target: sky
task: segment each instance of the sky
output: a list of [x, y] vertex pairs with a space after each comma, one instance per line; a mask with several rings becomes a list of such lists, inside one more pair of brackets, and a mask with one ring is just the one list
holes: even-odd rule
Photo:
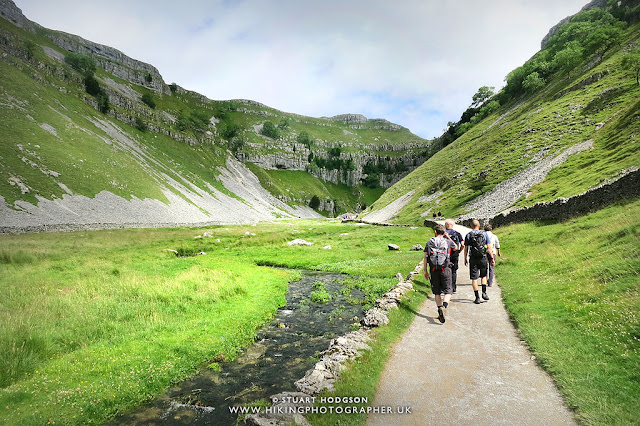
[[14, 0], [28, 18], [48, 28], [76, 34], [89, 40], [116, 48], [131, 57], [155, 65], [167, 83], [173, 82], [216, 100], [251, 99], [281, 110], [316, 117], [358, 112], [370, 118], [383, 118], [406, 127], [419, 136], [429, 138], [440, 136], [450, 121], [457, 121], [480, 86], [503, 87], [505, 75], [524, 62], [540, 49], [540, 42], [551, 27], [567, 16], [578, 12], [589, 0], [320, 0], [154, 0]]

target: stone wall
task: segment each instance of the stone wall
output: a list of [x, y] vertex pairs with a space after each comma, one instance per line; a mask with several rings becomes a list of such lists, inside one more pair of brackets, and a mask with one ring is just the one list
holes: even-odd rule
[[[490, 223], [494, 228], [510, 224], [538, 220], [561, 220], [584, 215], [615, 203], [622, 200], [640, 197], [640, 169], [633, 168], [624, 171], [620, 177], [613, 181], [607, 182], [583, 193], [569, 198], [559, 198], [552, 202], [544, 203], [538, 203], [532, 206], [518, 209], [506, 213], [502, 213], [491, 218], [477, 218], [482, 223]], [[459, 223], [465, 226], [471, 227], [472, 219], [466, 219]]]

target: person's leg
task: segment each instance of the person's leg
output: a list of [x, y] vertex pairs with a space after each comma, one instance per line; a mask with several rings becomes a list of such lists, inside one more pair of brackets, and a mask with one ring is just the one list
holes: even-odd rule
[[442, 305], [442, 296], [439, 294], [437, 294], [433, 296], [435, 296], [435, 300], [437, 307], [441, 307]]
[[489, 263], [486, 258], [485, 258], [481, 264], [480, 271], [482, 290], [482, 297], [485, 301], [489, 301], [489, 296], [487, 294], [487, 277], [488, 273]]
[[457, 259], [453, 262], [451, 270], [452, 280], [452, 292], [456, 294], [457, 288], [457, 277], [458, 263], [458, 259]]
[[489, 264], [489, 270], [487, 274], [487, 286], [491, 287], [493, 284], [493, 266], [490, 262]]
[[444, 268], [441, 272], [441, 289], [444, 296], [444, 301], [438, 310], [438, 317], [441, 323], [445, 323], [445, 317], [448, 306], [451, 298], [452, 290], [452, 272], [450, 268]]
[[474, 292], [475, 298], [474, 303], [477, 304], [481, 303], [481, 300], [479, 294], [478, 284], [478, 280], [480, 276], [479, 262], [475, 259], [470, 259], [469, 266], [470, 278], [472, 282], [472, 287]]

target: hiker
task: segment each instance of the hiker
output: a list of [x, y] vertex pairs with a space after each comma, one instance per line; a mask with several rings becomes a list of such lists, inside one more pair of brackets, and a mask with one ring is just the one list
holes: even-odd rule
[[[430, 280], [438, 311], [438, 318], [441, 323], [445, 322], [446, 311], [452, 294], [450, 253], [454, 250], [458, 250], [459, 246], [454, 242], [446, 231], [443, 225], [439, 224], [434, 227], [435, 232], [435, 236], [428, 241], [424, 250], [425, 254], [424, 263], [425, 278]], [[442, 295], [444, 293], [444, 301]]]
[[457, 272], [459, 265], [459, 255], [461, 250], [464, 245], [464, 239], [460, 233], [453, 229], [455, 223], [453, 219], [446, 219], [445, 222], [445, 229], [451, 238], [459, 247], [457, 250], [451, 252], [450, 261], [451, 259], [452, 285], [452, 292], [455, 294], [457, 291]]
[[[493, 260], [497, 259], [496, 255], [501, 257], [500, 245], [498, 237], [492, 232], [492, 225], [487, 223], [484, 227], [485, 232], [488, 236], [488, 241], [493, 248]], [[487, 286], [490, 287], [492, 286], [494, 279], [494, 264], [489, 264], [488, 271], [487, 282]]]
[[480, 224], [478, 220], [473, 220], [473, 229], [466, 235], [464, 243], [465, 245], [464, 255], [465, 259], [465, 266], [469, 264], [470, 277], [475, 296], [474, 304], [478, 304], [482, 303], [479, 295], [478, 280], [480, 279], [482, 287], [482, 299], [488, 302], [489, 298], [486, 291], [487, 289], [487, 275], [489, 263], [495, 264], [495, 260], [493, 256], [493, 249], [490, 243], [486, 232], [480, 231]]

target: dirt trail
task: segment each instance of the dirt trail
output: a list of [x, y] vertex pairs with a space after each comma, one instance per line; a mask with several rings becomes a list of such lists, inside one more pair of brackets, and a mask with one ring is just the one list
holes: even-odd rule
[[[518, 337], [502, 303], [500, 288], [495, 285], [487, 289], [491, 300], [479, 305], [473, 304], [473, 292], [467, 268], [461, 258], [458, 274], [458, 291], [453, 296], [444, 325], [438, 322], [433, 295], [422, 305], [413, 323], [394, 347], [381, 378], [373, 406], [411, 407], [411, 414], [378, 414], [369, 416], [367, 425], [431, 425], [435, 424], [476, 425], [494, 425], [499, 424], [520, 425], [549, 424], [554, 425], [575, 424], [571, 411], [566, 408], [551, 378], [540, 369], [525, 346]], [[469, 228], [456, 227], [464, 236]]]

